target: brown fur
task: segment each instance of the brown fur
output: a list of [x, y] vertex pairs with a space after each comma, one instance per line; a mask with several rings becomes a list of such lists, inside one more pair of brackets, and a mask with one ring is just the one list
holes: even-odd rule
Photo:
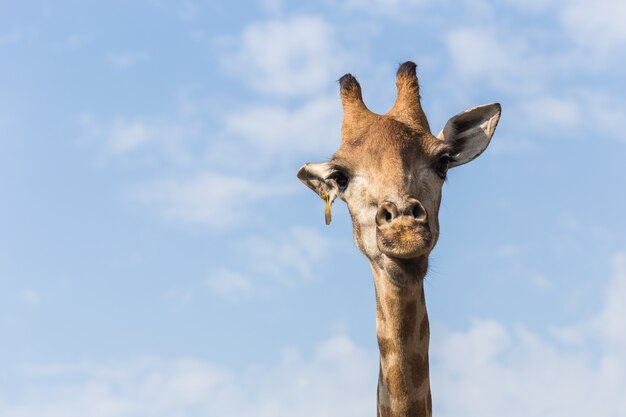
[[[377, 208], [384, 200], [397, 201], [407, 195], [418, 197], [431, 189], [423, 184], [439, 178], [432, 177], [431, 168], [442, 153], [447, 151], [446, 144], [433, 136], [420, 104], [419, 88], [413, 63], [405, 63], [398, 69], [397, 80], [398, 98], [388, 115], [378, 115], [369, 111], [363, 103], [360, 85], [350, 73], [340, 79], [340, 88], [344, 114], [342, 129], [342, 144], [331, 161], [354, 176], [359, 175], [377, 179], [375, 187], [359, 197], [366, 204]], [[429, 415], [427, 396], [418, 394], [417, 389], [428, 382], [427, 350], [428, 346], [428, 322], [422, 297], [421, 280], [427, 270], [427, 259], [420, 258], [394, 265], [391, 269], [401, 273], [385, 274], [386, 266], [375, 255], [373, 261], [381, 267], [381, 275], [376, 275], [378, 340], [381, 357], [381, 383], [385, 389], [378, 392], [389, 395], [389, 407], [379, 407], [379, 414], [393, 416], [416, 416]], [[407, 220], [403, 226], [379, 230], [378, 237], [384, 244], [399, 252], [413, 253], [421, 247], [426, 254], [433, 247], [438, 235], [438, 223], [429, 219], [428, 225], [416, 236], [413, 224]], [[363, 242], [364, 231], [359, 214], [351, 210], [357, 247], [369, 256], [368, 244]], [[403, 294], [385, 287], [397, 285], [401, 281], [414, 287]], [[428, 201], [428, 211], [438, 211], [440, 195]]]
[[421, 106], [421, 101], [419, 85], [416, 75], [416, 65], [412, 62], [406, 62], [400, 66], [397, 72], [397, 77], [396, 84], [398, 92], [398, 97], [393, 107], [387, 114], [397, 119], [416, 129], [421, 129], [430, 133], [430, 129], [429, 124]]
[[[386, 277], [385, 271], [380, 271], [380, 275], [375, 273], [376, 294], [380, 304], [380, 309], [377, 313], [377, 330], [379, 343], [381, 367], [381, 378], [378, 383], [384, 385], [384, 390], [379, 389], [379, 393], [387, 393], [391, 411], [390, 416], [426, 416], [429, 392], [428, 357], [428, 321], [425, 306], [420, 300], [423, 289], [421, 280], [409, 286], [399, 287]], [[422, 410], [416, 415], [417, 410]]]
[[[391, 110], [385, 115], [374, 114], [364, 105], [359, 82], [349, 73], [340, 78], [340, 94], [344, 112], [342, 127], [342, 143], [329, 162], [318, 164], [304, 164], [297, 176], [319, 195], [332, 200], [336, 196], [346, 202], [352, 219], [355, 242], [360, 251], [368, 257], [373, 271], [376, 297], [376, 327], [380, 356], [380, 371], [377, 395], [378, 417], [430, 417], [432, 413], [428, 355], [430, 333], [423, 284], [428, 267], [428, 256], [438, 240], [439, 232], [438, 216], [443, 178], [439, 167], [443, 162], [446, 168], [467, 162], [480, 154], [488, 144], [500, 116], [500, 106], [496, 103], [471, 109], [452, 118], [438, 137], [433, 136], [421, 105], [420, 88], [414, 63], [406, 62], [399, 67], [396, 77], [397, 98]], [[451, 160], [450, 155], [460, 156], [460, 160]], [[465, 136], [456, 134], [467, 129]]]

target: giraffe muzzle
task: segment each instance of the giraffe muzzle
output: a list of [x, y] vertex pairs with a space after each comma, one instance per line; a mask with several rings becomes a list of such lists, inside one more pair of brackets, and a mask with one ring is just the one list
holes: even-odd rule
[[376, 214], [377, 236], [377, 243], [379, 250], [387, 256], [404, 259], [416, 258], [429, 252], [432, 248], [432, 234], [429, 227], [427, 214], [422, 204], [417, 199], [409, 198], [400, 206], [390, 201], [385, 201], [379, 207]]

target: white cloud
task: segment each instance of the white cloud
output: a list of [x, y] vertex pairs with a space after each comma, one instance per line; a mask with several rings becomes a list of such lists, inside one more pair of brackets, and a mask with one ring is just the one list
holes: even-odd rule
[[415, 17], [413, 14], [407, 16], [407, 13], [427, 4], [431, 3], [431, 0], [353, 0], [349, 0], [344, 3], [346, 8], [353, 10], [359, 10], [379, 16], [384, 15], [391, 16], [395, 18], [404, 19]]
[[623, 115], [626, 114], [626, 105], [621, 98], [599, 91], [575, 91], [559, 97], [551, 96], [546, 94], [530, 96], [522, 100], [517, 104], [519, 112], [525, 126], [534, 130], [546, 132], [551, 130], [587, 132], [596, 136], [617, 140], [626, 140], [626, 135], [622, 126]]
[[544, 275], [540, 273], [531, 273], [529, 277], [529, 280], [531, 284], [537, 288], [542, 289], [550, 289], [554, 286], [552, 282]]
[[581, 107], [581, 101], [572, 98], [545, 96], [530, 97], [521, 103], [521, 109], [524, 116], [524, 122], [532, 125], [536, 128], [561, 129], [574, 129], [580, 126], [583, 120]]
[[[603, 54], [602, 48], [595, 43], [611, 45], [611, 41], [592, 39], [587, 46], [568, 39], [568, 31], [575, 32], [575, 28], [562, 27], [557, 24], [548, 32], [530, 32], [522, 36], [517, 36], [496, 21], [484, 26], [453, 28], [443, 37], [452, 62], [451, 71], [470, 86], [478, 86], [482, 89], [493, 87], [501, 94], [505, 92], [511, 94], [513, 98], [507, 107], [516, 118], [511, 119], [513, 125], [519, 124], [518, 130], [527, 131], [531, 128], [536, 131], [565, 130], [616, 138], [622, 140], [626, 137], [621, 126], [626, 104], [623, 98], [607, 88], [593, 90], [582, 87], [563, 89], [564, 80], [583, 77], [596, 77], [605, 73], [610, 79], [614, 67], [610, 63], [623, 58], [624, 54], [612, 48], [613, 54]], [[558, 20], [561, 8], [546, 8]], [[581, 6], [582, 2], [569, 3], [568, 8]], [[616, 35], [614, 41], [620, 38]]]
[[[174, 174], [160, 180], [145, 180], [130, 186], [131, 199], [159, 212], [165, 217], [189, 224], [198, 224], [214, 228], [234, 226], [240, 220], [253, 219], [259, 215], [258, 210], [252, 214], [254, 204], [288, 194], [297, 188], [293, 160], [294, 154], [326, 159], [340, 143], [341, 108], [338, 97], [321, 96], [307, 100], [291, 110], [288, 106], [258, 105], [226, 114], [222, 119], [222, 126], [213, 129], [201, 120], [206, 117], [207, 105], [196, 100], [188, 100], [182, 103], [176, 115], [169, 117], [118, 117], [108, 121], [100, 121], [88, 114], [83, 116], [80, 121], [83, 131], [83, 141], [101, 149], [99, 162], [131, 164], [141, 167], [163, 166], [174, 168]], [[289, 170], [280, 181], [276, 182], [277, 172], [283, 173], [287, 165]], [[176, 175], [182, 168], [188, 173], [184, 175]]]
[[[213, 164], [221, 168], [246, 167], [247, 171], [276, 170], [279, 164], [292, 161], [293, 156], [314, 155], [319, 158], [328, 158], [339, 145], [341, 138], [340, 132], [342, 112], [337, 88], [335, 93], [311, 97], [296, 105], [266, 104], [259, 103], [230, 110], [214, 110], [213, 104], [187, 98], [182, 100], [173, 116], [156, 116], [116, 117], [110, 120], [99, 120], [87, 113], [80, 116], [79, 121], [83, 131], [83, 142], [94, 144], [102, 149], [100, 159], [140, 163], [147, 161], [199, 167]], [[219, 117], [219, 126], [212, 126], [206, 121], [212, 117]]]
[[144, 52], [118, 52], [114, 53], [109, 53], [106, 58], [107, 61], [111, 66], [114, 70], [121, 71], [129, 69], [134, 66], [147, 59], [147, 54]]
[[434, 362], [433, 385], [435, 404], [441, 416], [472, 415], [487, 417], [507, 415], [513, 417], [554, 416], [580, 417], [592, 415], [607, 417], [618, 417], [626, 414], [626, 399], [622, 391], [626, 383], [626, 309], [623, 302], [626, 297], [626, 252], [614, 255], [612, 276], [607, 289], [603, 308], [595, 317], [572, 326], [552, 329], [556, 339], [540, 336], [520, 327], [510, 330], [494, 320], [478, 320], [466, 331], [448, 333], [432, 346]]
[[608, 354], [593, 359], [592, 350], [587, 347], [572, 350], [523, 329], [510, 330], [495, 321], [478, 321], [466, 332], [454, 333], [445, 337], [443, 343], [433, 345], [434, 358], [437, 364], [433, 375], [433, 389], [437, 409], [442, 416], [473, 415], [488, 417], [505, 415], [515, 417], [554, 416], [573, 417], [594, 415], [610, 417], [622, 416], [626, 408], [626, 401], [619, 391], [626, 381], [626, 358]]
[[[470, 27], [453, 27], [444, 36], [445, 43], [453, 61], [455, 70], [458, 74], [475, 79], [485, 79], [502, 89], [508, 89], [524, 94], [540, 95], [555, 88], [551, 83], [558, 84], [575, 75], [586, 74], [595, 75], [614, 72], [626, 57], [623, 52], [626, 44], [626, 4], [609, 0], [563, 0], [533, 1], [506, 0], [525, 12], [541, 14], [543, 19], [552, 23], [540, 30], [535, 27], [512, 28], [509, 19], [503, 19], [495, 12], [482, 24], [476, 24]], [[474, 13], [476, 1], [472, 0], [467, 6], [467, 13]], [[574, 83], [578, 84], [580, 79], [576, 78]]]
[[20, 296], [21, 300], [26, 304], [33, 307], [38, 306], [42, 303], [43, 298], [41, 294], [39, 292], [32, 290], [29, 289], [21, 291]]
[[66, 40], [67, 47], [74, 49], [83, 47], [88, 45], [92, 43], [94, 36], [88, 33], [79, 33], [70, 35]]
[[18, 42], [23, 38], [23, 34], [22, 32], [17, 30], [13, 30], [13, 31], [6, 33], [0, 35], [0, 46], [14, 44]]
[[290, 156], [294, 154], [317, 154], [327, 158], [340, 144], [341, 109], [338, 95], [322, 96], [311, 99], [293, 110], [283, 106], [262, 105], [248, 108], [227, 116], [225, 122], [225, 134], [230, 137], [236, 137], [241, 138], [248, 144], [256, 147], [261, 154], [284, 155]]
[[503, 90], [521, 91], [530, 92], [539, 90], [538, 82], [542, 80], [545, 73], [546, 57], [531, 49], [525, 39], [507, 36], [495, 27], [482, 27], [478, 28], [457, 28], [452, 30], [445, 35], [445, 42], [453, 64], [453, 71], [466, 78], [479, 80], [490, 83]]
[[220, 268], [210, 274], [205, 283], [208, 289], [213, 293], [219, 296], [230, 298], [246, 297], [251, 295], [253, 291], [253, 285], [251, 280], [243, 275], [233, 271], [224, 268]]
[[83, 417], [186, 416], [203, 416], [238, 417], [245, 416], [272, 417], [353, 417], [371, 415], [374, 408], [375, 356], [357, 346], [346, 336], [335, 336], [319, 344], [311, 358], [304, 358], [294, 349], [286, 349], [280, 362], [271, 366], [256, 367], [237, 373], [206, 361], [195, 359], [145, 359], [133, 361], [101, 363], [83, 363], [75, 365], [31, 366], [19, 376], [29, 381], [27, 390], [22, 397], [6, 399], [4, 404], [0, 403], [0, 417]]
[[626, 3], [620, 1], [606, 0], [572, 0], [566, 5], [562, 12], [563, 23], [570, 36], [581, 45], [585, 46], [596, 52], [603, 54], [612, 52], [618, 48], [622, 51], [626, 41], [626, 7]]
[[469, 330], [448, 335], [440, 346], [433, 345], [434, 359], [439, 363], [433, 377], [433, 389], [439, 414], [445, 416], [464, 415], [528, 417], [537, 416], [561, 416], [612, 415], [600, 411], [606, 408], [601, 407], [590, 413], [598, 405], [593, 400], [595, 388], [589, 391], [584, 388], [593, 388], [595, 370], [589, 367], [584, 355], [569, 355], [559, 351], [554, 345], [523, 329], [511, 331], [494, 321], [476, 321]]
[[319, 17], [309, 16], [296, 16], [281, 20], [275, 20], [253, 23], [246, 27], [238, 37], [227, 42], [231, 44], [222, 55], [220, 61], [225, 71], [240, 78], [251, 87], [260, 92], [285, 97], [293, 97], [313, 95], [326, 88], [341, 74], [341, 69], [349, 58], [347, 52], [341, 49], [333, 28], [327, 21]]
[[611, 346], [626, 353], [626, 252], [617, 254], [613, 257], [612, 264], [613, 274], [610, 282], [605, 294], [605, 303], [602, 311], [594, 321], [594, 326], [603, 334], [603, 340], [610, 342]]
[[198, 159], [193, 147], [193, 142], [203, 135], [201, 123], [195, 119], [188, 119], [184, 117], [165, 119], [139, 117], [129, 118], [118, 117], [110, 121], [105, 122], [99, 121], [89, 114], [81, 115], [80, 122], [87, 142], [97, 145], [104, 151], [102, 157], [106, 159], [112, 157], [128, 160], [141, 161], [148, 159], [159, 159], [184, 165]]
[[313, 228], [295, 227], [286, 233], [270, 238], [258, 236], [247, 239], [244, 245], [246, 255], [255, 273], [262, 273], [288, 285], [313, 276], [313, 270], [327, 257], [330, 246], [330, 240]]
[[113, 153], [118, 154], [126, 153], [135, 149], [149, 141], [150, 137], [154, 135], [146, 125], [144, 122], [138, 120], [130, 121], [117, 120], [111, 126], [107, 141], [109, 147]]
[[283, 10], [285, 5], [284, 4], [284, 0], [260, 0], [260, 4], [267, 13], [274, 14], [280, 14]]
[[540, 148], [535, 141], [527, 137], [514, 137], [499, 135], [495, 141], [494, 139], [490, 145], [490, 152], [496, 154], [508, 154], [531, 153], [536, 151]]
[[584, 122], [587, 126], [590, 132], [614, 139], [626, 141], [626, 133], [623, 127], [624, 114], [626, 114], [626, 104], [622, 96], [617, 96], [613, 94], [596, 91], [592, 92], [588, 91], [583, 94], [581, 99], [586, 105], [584, 113], [585, 115]]
[[[60, 364], [29, 366], [11, 377], [12, 384], [24, 387], [18, 396], [0, 398], [0, 417], [55, 417], [206, 416], [235, 417], [251, 415], [262, 417], [365, 417], [374, 413], [377, 365], [376, 352], [356, 346], [350, 338], [340, 335], [321, 342], [310, 357], [305, 357], [297, 350], [286, 348], [279, 363], [258, 365], [242, 369], [229, 369], [204, 360], [190, 358], [129, 360], [120, 362]], [[434, 414], [443, 417], [470, 416], [493, 417], [586, 417], [590, 416], [623, 417], [626, 411], [626, 397], [622, 394], [626, 381], [626, 312], [623, 301], [626, 297], [626, 253], [617, 253], [612, 260], [612, 275], [606, 290], [604, 306], [597, 315], [560, 332], [574, 337], [558, 338], [538, 335], [521, 326], [509, 328], [494, 320], [477, 320], [465, 331], [447, 331], [435, 327], [431, 353]]]
[[185, 1], [178, 9], [178, 16], [183, 20], [187, 20], [187, 21], [195, 19], [198, 15], [198, 8], [194, 3], [189, 1]]
[[455, 67], [461, 74], [465, 74], [471, 76], [479, 76], [486, 73], [500, 72], [508, 66], [510, 61], [512, 52], [501, 43], [500, 39], [487, 31], [475, 28], [454, 29], [446, 35], [446, 43], [455, 65]]
[[238, 259], [246, 259], [245, 263], [240, 263], [230, 268], [217, 268], [210, 273], [205, 283], [209, 291], [218, 296], [231, 299], [244, 298], [261, 293], [272, 292], [276, 287], [289, 286], [312, 278], [314, 270], [325, 260], [329, 259], [330, 240], [315, 229], [304, 227], [293, 227], [280, 233], [264, 236], [255, 236], [239, 239], [235, 248]]
[[223, 228], [235, 225], [240, 221], [253, 220], [249, 217], [254, 215], [254, 220], [258, 221], [258, 212], [254, 208], [254, 204], [290, 192], [292, 188], [266, 179], [257, 182], [244, 177], [204, 171], [189, 178], [179, 180], [171, 179], [147, 183], [137, 186], [131, 193], [131, 198], [139, 202], [155, 207], [164, 217], [176, 220], [186, 224], [195, 224], [215, 228]]
[[550, 10], [556, 6], [560, 6], [568, 0], [504, 0], [503, 3], [514, 6], [516, 9], [521, 10], [528, 13], [537, 13], [544, 12]]

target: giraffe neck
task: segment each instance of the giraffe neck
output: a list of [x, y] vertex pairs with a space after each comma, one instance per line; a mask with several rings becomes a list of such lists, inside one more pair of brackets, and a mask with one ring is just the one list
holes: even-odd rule
[[[427, 266], [427, 260], [425, 260], [415, 268], [410, 268], [412, 276], [408, 277], [405, 270], [400, 271], [396, 268], [383, 269], [373, 266], [376, 295], [376, 328], [380, 354], [380, 369], [378, 385], [378, 417], [432, 417], [432, 405], [429, 376], [429, 362], [428, 355], [430, 331], [426, 308], [423, 281]], [[401, 281], [404, 285], [397, 285]]]

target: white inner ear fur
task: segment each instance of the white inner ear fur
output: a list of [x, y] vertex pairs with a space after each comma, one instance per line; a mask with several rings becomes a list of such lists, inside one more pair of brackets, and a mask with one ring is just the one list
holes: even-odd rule
[[479, 156], [487, 147], [494, 133], [501, 114], [501, 107], [499, 103], [492, 103], [471, 108], [451, 118], [442, 130], [437, 136], [439, 139], [454, 143], [458, 149], [458, 153], [450, 156], [456, 160], [449, 166], [454, 167], [467, 163]]
[[315, 164], [311, 163], [302, 165], [297, 174], [297, 177], [306, 185], [321, 197], [325, 194], [329, 196], [333, 201], [336, 196], [335, 186], [325, 179], [334, 171], [331, 165], [329, 162]]

